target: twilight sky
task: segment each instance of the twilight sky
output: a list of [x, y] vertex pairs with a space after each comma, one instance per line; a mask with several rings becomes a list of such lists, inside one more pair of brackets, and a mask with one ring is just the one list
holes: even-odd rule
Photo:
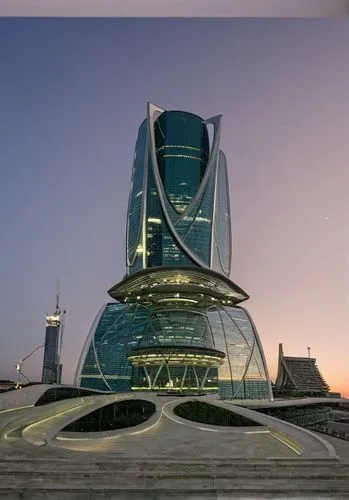
[[[16, 362], [44, 340], [46, 312], [54, 311], [55, 279], [59, 276], [62, 304], [67, 310], [63, 355], [63, 381], [71, 383], [82, 344], [99, 307], [109, 299], [105, 291], [123, 277], [125, 271], [124, 254], [125, 221], [133, 154], [138, 126], [145, 116], [146, 102], [150, 100], [164, 108], [185, 110], [207, 117], [223, 113], [222, 147], [228, 158], [234, 248], [231, 278], [252, 297], [246, 304], [261, 335], [272, 379], [276, 376], [278, 343], [283, 342], [285, 355], [306, 356], [308, 345], [330, 387], [349, 396], [349, 195], [348, 140], [349, 118], [349, 19], [1, 19], [0, 24], [0, 277], [0, 378], [7, 378]], [[40, 380], [43, 353], [41, 349], [22, 367], [29, 378]]]
[[62, 0], [51, 2], [44, 0], [1, 0], [0, 9], [0, 16], [26, 16], [35, 17], [39, 16], [104, 17], [113, 17], [117, 16], [130, 17], [134, 16], [143, 17], [198, 17], [222, 17], [226, 16], [239, 17], [302, 17], [341, 16], [349, 14], [349, 0], [126, 0], [76, 0]]

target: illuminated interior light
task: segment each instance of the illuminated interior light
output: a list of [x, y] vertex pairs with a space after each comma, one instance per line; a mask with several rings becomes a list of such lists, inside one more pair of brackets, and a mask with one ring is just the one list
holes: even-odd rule
[[181, 158], [192, 159], [200, 161], [202, 161], [202, 158], [195, 157], [190, 155], [170, 154], [166, 154], [162, 156], [164, 157], [162, 158]]
[[200, 302], [194, 299], [184, 298], [170, 297], [168, 298], [164, 298], [160, 299], [159, 298], [157, 302], [161, 303], [164, 302], [185, 302], [196, 303]]
[[192, 146], [180, 145], [163, 145], [156, 149], [156, 153], [157, 152], [164, 150], [166, 148], [177, 148], [190, 149], [198, 151], [200, 151], [206, 155], [207, 157], [207, 153], [203, 149]]
[[211, 223], [211, 219], [210, 219], [203, 217], [196, 217], [195, 219], [195, 223], [196, 221], [200, 222], [204, 222]]
[[46, 316], [46, 326], [55, 326], [59, 327], [60, 325], [60, 313], [57, 314], [49, 315]]
[[161, 219], [159, 218], [149, 218], [147, 219], [148, 221], [149, 222], [157, 224], [161, 224]]

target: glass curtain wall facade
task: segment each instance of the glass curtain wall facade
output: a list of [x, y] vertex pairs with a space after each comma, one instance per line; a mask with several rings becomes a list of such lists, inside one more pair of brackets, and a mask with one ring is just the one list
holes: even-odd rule
[[54, 314], [46, 316], [46, 328], [45, 335], [44, 356], [41, 382], [45, 384], [61, 383], [61, 377], [62, 367], [59, 361], [60, 355], [61, 333], [61, 311], [57, 308]]
[[104, 306], [99, 313], [86, 340], [77, 370], [75, 383], [84, 387], [110, 391], [147, 390], [196, 391], [201, 392], [218, 391], [221, 398], [272, 398], [271, 386], [262, 347], [255, 327], [247, 311], [236, 304], [248, 299], [247, 294], [229, 279], [231, 256], [231, 236], [229, 194], [226, 158], [219, 146], [221, 125], [221, 116], [205, 120], [188, 112], [163, 110], [149, 102], [147, 118], [140, 126], [135, 150], [127, 220], [126, 247], [126, 274], [123, 280], [110, 289], [108, 293], [115, 301]]

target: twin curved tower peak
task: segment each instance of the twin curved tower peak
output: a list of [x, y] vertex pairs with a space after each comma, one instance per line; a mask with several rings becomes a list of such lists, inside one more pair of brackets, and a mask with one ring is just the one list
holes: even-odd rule
[[95, 320], [87, 339], [76, 374], [76, 382], [86, 387], [115, 391], [133, 390], [159, 390], [219, 392], [220, 398], [272, 398], [271, 387], [262, 347], [255, 327], [247, 311], [236, 305], [249, 298], [247, 294], [229, 279], [231, 259], [231, 231], [229, 193], [226, 157], [220, 148], [221, 116], [205, 119], [185, 111], [167, 111], [149, 103], [147, 109], [147, 117], [140, 126], [135, 149], [127, 219], [126, 246], [126, 277], [107, 292], [115, 301], [104, 306]]
[[[231, 235], [229, 197], [226, 160], [223, 152], [219, 149], [221, 122], [220, 116], [205, 120], [190, 113], [179, 111], [165, 111], [148, 103], [148, 116], [139, 129], [135, 152], [127, 224], [127, 275], [143, 269], [162, 266], [196, 266], [213, 270], [229, 277], [231, 258]], [[210, 140], [209, 128], [211, 128], [211, 145]]]

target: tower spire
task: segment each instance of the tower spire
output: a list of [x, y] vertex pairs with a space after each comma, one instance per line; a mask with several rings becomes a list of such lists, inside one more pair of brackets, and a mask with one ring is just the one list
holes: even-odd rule
[[60, 286], [59, 279], [57, 276], [56, 281], [56, 313], [57, 315], [60, 311], [59, 304], [60, 290]]

